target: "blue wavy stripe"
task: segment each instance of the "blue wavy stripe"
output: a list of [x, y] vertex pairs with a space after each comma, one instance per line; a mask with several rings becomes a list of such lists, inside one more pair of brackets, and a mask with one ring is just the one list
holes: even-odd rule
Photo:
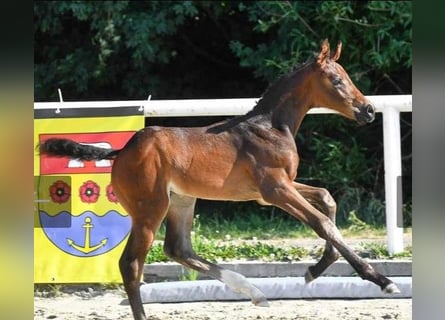
[[72, 217], [73, 217], [70, 213], [66, 211], [62, 211], [57, 214], [53, 216], [47, 215], [44, 211], [40, 211], [40, 221], [42, 226], [45, 226], [45, 228], [70, 228], [72, 223]]
[[[131, 225], [130, 218], [114, 210], [110, 210], [104, 215], [98, 216], [93, 212], [87, 211], [78, 216], [73, 216], [67, 212], [62, 212], [54, 216], [52, 216], [42, 210], [39, 213], [40, 220], [43, 231], [50, 241], [60, 249], [68, 254], [80, 257], [91, 257], [106, 253], [121, 243], [129, 233]], [[86, 242], [88, 231], [89, 233], [89, 243]], [[88, 223], [89, 228], [85, 227]]]

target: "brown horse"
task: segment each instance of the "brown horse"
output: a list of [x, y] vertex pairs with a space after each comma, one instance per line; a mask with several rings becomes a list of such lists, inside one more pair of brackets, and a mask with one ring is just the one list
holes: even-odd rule
[[341, 255], [347, 260], [362, 278], [373, 282], [387, 293], [399, 293], [397, 286], [390, 280], [376, 271], [348, 247], [335, 225], [336, 204], [329, 191], [295, 182], [299, 161], [295, 140], [295, 136], [306, 113], [313, 107], [328, 107], [361, 124], [373, 121], [375, 110], [372, 105], [355, 86], [345, 71], [337, 62], [341, 52], [341, 42], [331, 56], [328, 40], [323, 40], [319, 53], [310, 61], [271, 85], [256, 106], [247, 114], [205, 127], [189, 128], [148, 127], [137, 132], [121, 150], [104, 149], [83, 145], [66, 139], [50, 139], [40, 145], [40, 153], [56, 156], [65, 156], [88, 160], [97, 159], [114, 159], [111, 177], [115, 194], [132, 219], [131, 232], [119, 262], [124, 285], [135, 319], [146, 319], [140, 295], [139, 287], [145, 258], [162, 221], [167, 221], [164, 249], [168, 256], [182, 264], [221, 281], [237, 292], [247, 295], [255, 305], [267, 306], [268, 302], [261, 291], [249, 283], [244, 276], [209, 262], [197, 255], [192, 248], [190, 235], [196, 198], [240, 201], [255, 200], [262, 204], [276, 206], [313, 228], [320, 237], [326, 240], [326, 246], [321, 260], [308, 269], [305, 276], [306, 282], [314, 280]]

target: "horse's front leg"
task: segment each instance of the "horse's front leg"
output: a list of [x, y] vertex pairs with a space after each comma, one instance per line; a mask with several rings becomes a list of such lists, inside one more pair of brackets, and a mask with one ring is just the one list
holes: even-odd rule
[[[307, 200], [324, 214], [335, 224], [336, 216], [336, 204], [332, 196], [326, 189], [314, 187], [295, 182], [292, 182], [293, 187]], [[317, 278], [333, 263], [338, 259], [340, 254], [330, 242], [326, 241], [325, 248], [321, 259], [314, 265], [309, 267], [305, 274], [305, 280], [307, 283]]]
[[164, 246], [164, 250], [167, 255], [176, 261], [185, 266], [200, 272], [218, 280], [224, 283], [235, 292], [242, 293], [249, 297], [255, 305], [262, 306], [268, 306], [267, 300], [264, 294], [257, 288], [248, 282], [244, 276], [236, 272], [222, 268], [202, 258], [195, 253], [192, 247], [190, 234], [192, 227], [195, 203], [197, 199], [190, 197], [177, 195], [173, 193], [171, 195], [171, 203], [166, 218], [167, 222]]
[[264, 201], [281, 208], [299, 220], [313, 228], [319, 236], [332, 244], [351, 265], [356, 271], [362, 279], [368, 280], [376, 284], [386, 293], [400, 293], [399, 289], [391, 280], [374, 270], [371, 265], [357, 255], [345, 242], [338, 229], [332, 221], [308, 202], [295, 188], [285, 172], [281, 170], [277, 169], [266, 173], [261, 180], [261, 190]]

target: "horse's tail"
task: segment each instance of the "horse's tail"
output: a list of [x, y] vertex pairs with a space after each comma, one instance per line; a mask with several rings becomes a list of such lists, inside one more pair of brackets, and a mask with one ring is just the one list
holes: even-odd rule
[[90, 145], [82, 144], [69, 139], [55, 138], [51, 138], [38, 145], [38, 147], [40, 154], [45, 154], [50, 156], [61, 157], [68, 157], [81, 160], [92, 160], [113, 159], [123, 149], [116, 150], [109, 148], [102, 148]]

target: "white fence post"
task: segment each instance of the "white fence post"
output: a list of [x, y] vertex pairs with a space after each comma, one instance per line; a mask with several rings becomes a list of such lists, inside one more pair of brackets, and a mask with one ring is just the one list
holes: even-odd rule
[[403, 230], [402, 221], [398, 221], [398, 211], [403, 209], [399, 208], [398, 197], [398, 177], [401, 177], [401, 151], [400, 114], [397, 108], [390, 106], [386, 106], [383, 111], [384, 152], [385, 184], [386, 217], [387, 239], [388, 250], [390, 254], [398, 253], [404, 251], [403, 240]]

